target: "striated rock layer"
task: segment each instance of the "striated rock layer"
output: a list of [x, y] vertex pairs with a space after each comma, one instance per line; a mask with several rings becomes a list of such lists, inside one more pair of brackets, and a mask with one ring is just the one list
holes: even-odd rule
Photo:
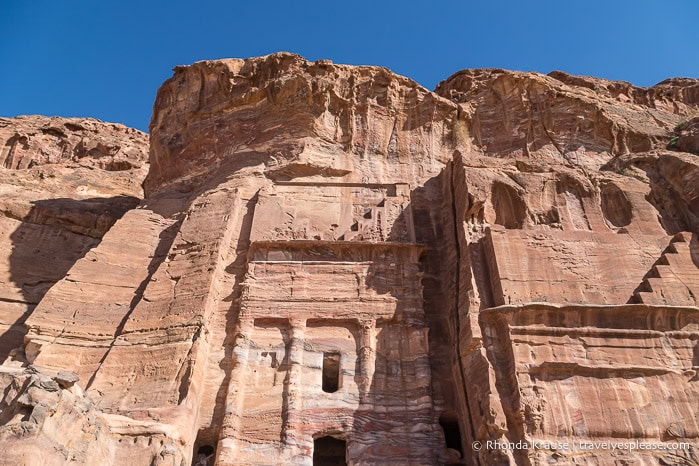
[[122, 214], [136, 206], [143, 196], [141, 183], [148, 170], [148, 136], [136, 130], [91, 119], [26, 116], [9, 119], [0, 118], [0, 229], [0, 351], [0, 362], [23, 357], [14, 350], [21, 346], [25, 330], [23, 323], [51, 286], [66, 276], [71, 267], [95, 245]]
[[89, 120], [25, 119], [0, 120], [3, 171], [0, 243], [8, 258], [0, 275], [4, 362], [0, 369], [0, 450], [11, 464], [255, 465], [260, 464], [522, 464], [692, 464], [699, 448], [699, 166], [696, 140], [699, 117], [699, 80], [669, 79], [651, 88], [554, 72], [549, 75], [493, 70], [463, 70], [439, 84], [434, 93], [383, 68], [343, 66], [282, 53], [259, 58], [206, 61], [178, 68], [158, 92], [151, 121], [149, 165], [144, 164], [142, 133]]

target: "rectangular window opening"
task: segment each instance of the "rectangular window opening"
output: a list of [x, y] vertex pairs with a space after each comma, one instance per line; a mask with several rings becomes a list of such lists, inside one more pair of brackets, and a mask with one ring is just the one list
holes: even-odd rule
[[339, 353], [332, 352], [332, 353], [323, 353], [322, 387], [323, 392], [334, 393], [339, 389], [340, 355]]

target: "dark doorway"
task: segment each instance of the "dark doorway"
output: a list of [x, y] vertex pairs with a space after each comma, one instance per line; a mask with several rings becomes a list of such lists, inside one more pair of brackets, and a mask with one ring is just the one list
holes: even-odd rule
[[325, 392], [332, 393], [337, 391], [339, 387], [339, 380], [340, 358], [339, 353], [324, 353], [323, 358], [322, 390]]
[[314, 441], [313, 464], [315, 466], [347, 466], [346, 453], [346, 441], [327, 436], [319, 438]]
[[460, 429], [457, 416], [451, 413], [445, 413], [440, 416], [439, 423], [443, 430], [447, 448], [449, 448], [458, 451], [463, 459], [463, 450]]
[[197, 453], [193, 456], [192, 465], [195, 466], [213, 466], [215, 459], [215, 448], [210, 445], [202, 445], [197, 449]]

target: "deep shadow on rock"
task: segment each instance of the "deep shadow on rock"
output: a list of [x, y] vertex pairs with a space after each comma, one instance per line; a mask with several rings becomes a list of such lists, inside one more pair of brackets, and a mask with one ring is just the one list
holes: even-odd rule
[[72, 266], [92, 248], [97, 245], [102, 237], [123, 214], [137, 205], [140, 199], [129, 196], [117, 196], [108, 198], [89, 198], [81, 200], [62, 198], [33, 201], [29, 212], [24, 218], [15, 220], [16, 228], [10, 235], [12, 249], [9, 258], [11, 282], [17, 291], [15, 297], [10, 300], [0, 300], [0, 305], [4, 307], [3, 322], [6, 326], [0, 336], [0, 360], [5, 360], [13, 349], [21, 349], [24, 332], [23, 324], [51, 286], [65, 277]]

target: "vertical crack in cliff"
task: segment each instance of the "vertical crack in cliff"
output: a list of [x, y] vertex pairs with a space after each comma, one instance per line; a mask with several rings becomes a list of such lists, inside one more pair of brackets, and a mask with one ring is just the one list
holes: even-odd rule
[[[529, 95], [527, 99], [530, 103], [533, 103], [532, 110], [536, 115], [541, 126], [544, 131], [544, 133], [561, 156], [567, 162], [567, 165], [570, 165], [563, 151], [558, 144], [554, 139], [546, 125], [544, 120], [545, 116], [542, 111], [538, 108], [541, 103], [540, 101], [534, 101], [533, 102]], [[531, 90], [527, 89], [527, 93], [529, 94]]]
[[[460, 313], [460, 293], [461, 271], [461, 251], [458, 225], [459, 219], [456, 204], [455, 173], [453, 159], [447, 167], [449, 174], [449, 179], [450, 197], [449, 201], [451, 210], [456, 262], [455, 267], [454, 320], [455, 324], [454, 341], [455, 355], [457, 362], [460, 378], [461, 385], [463, 388], [464, 402], [468, 419], [469, 436], [471, 440], [475, 440], [475, 434], [474, 423], [468, 396], [468, 386], [462, 363], [460, 347], [461, 322]], [[476, 454], [476, 464], [481, 464], [478, 457]]]
[[189, 383], [195, 362], [192, 360], [192, 356], [195, 352], [195, 345], [197, 341], [201, 337], [203, 325], [198, 325], [192, 337], [192, 343], [186, 355], [183, 359], [176, 374], [175, 380], [180, 381], [180, 385], [178, 389], [178, 400], [177, 404], [180, 405], [188, 395], [190, 386]]

